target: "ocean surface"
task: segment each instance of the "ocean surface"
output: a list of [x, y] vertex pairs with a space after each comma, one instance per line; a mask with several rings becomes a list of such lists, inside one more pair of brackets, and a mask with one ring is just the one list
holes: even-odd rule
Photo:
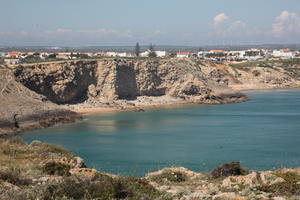
[[47, 129], [28, 132], [21, 136], [27, 141], [38, 140], [60, 145], [74, 152], [85, 160], [88, 167], [92, 167], [106, 172], [125, 175], [143, 176], [148, 172], [171, 166], [182, 166], [198, 172], [209, 171], [221, 164], [231, 161], [240, 161], [242, 165], [253, 170], [270, 170], [283, 167], [300, 167], [300, 89], [283, 90], [277, 90], [245, 92], [252, 99], [244, 103], [217, 105], [196, 105], [180, 107], [155, 109], [141, 113], [128, 112], [86, 116], [84, 121], [72, 124], [68, 124]]

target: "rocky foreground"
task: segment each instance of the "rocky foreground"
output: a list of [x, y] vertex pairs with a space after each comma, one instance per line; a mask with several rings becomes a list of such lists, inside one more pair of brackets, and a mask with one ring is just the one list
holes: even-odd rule
[[299, 87], [300, 83], [300, 59], [290, 60], [266, 61], [237, 64], [220, 64], [193, 59], [114, 59], [64, 61], [60, 62], [41, 63], [12, 66], [0, 66], [0, 135], [21, 132], [26, 130], [47, 127], [59, 123], [74, 122], [82, 117], [78, 114], [105, 109], [142, 111], [145, 109], [158, 106], [181, 104], [210, 104], [233, 103], [247, 101], [249, 97], [237, 91], [247, 89], [262, 89]]
[[250, 171], [241, 167], [238, 162], [228, 163], [216, 168], [210, 173], [197, 173], [184, 168], [169, 168], [147, 174], [144, 178], [130, 177], [125, 177], [109, 174], [93, 169], [87, 168], [83, 160], [61, 147], [36, 141], [28, 144], [18, 138], [0, 139], [0, 200], [35, 200], [62, 199], [66, 200], [83, 199], [87, 200], [92, 199], [99, 199], [103, 200], [116, 199], [149, 199], [174, 200], [178, 199], [187, 200], [193, 199], [222, 200], [266, 200], [270, 199], [275, 200], [283, 200], [288, 199], [295, 200], [300, 199], [300, 169], [283, 169], [275, 171], [262, 171], [264, 172]]

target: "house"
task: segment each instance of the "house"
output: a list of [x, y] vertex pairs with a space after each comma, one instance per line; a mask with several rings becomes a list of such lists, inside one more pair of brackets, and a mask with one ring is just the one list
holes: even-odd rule
[[19, 64], [20, 63], [20, 59], [16, 58], [6, 58], [5, 60], [4, 58], [4, 63], [7, 65], [12, 65]]
[[155, 52], [158, 58], [159, 57], [166, 57], [167, 56], [167, 52], [165, 51], [155, 51]]
[[145, 52], [140, 53], [140, 57], [148, 57], [149, 53], [149, 51], [145, 51]]
[[71, 53], [58, 53], [56, 57], [56, 58], [65, 59], [70, 59], [70, 57]]
[[295, 53], [291, 51], [288, 49], [282, 49], [280, 50], [275, 50], [273, 51], [273, 55], [274, 57], [287, 58], [293, 58], [295, 57]]
[[106, 52], [105, 56], [106, 55], [108, 57], [116, 57], [117, 55], [117, 53], [115, 52]]
[[189, 52], [181, 52], [177, 53], [177, 56], [175, 57], [180, 58], [189, 58]]
[[207, 52], [201, 51], [200, 50], [197, 54], [198, 57], [200, 58], [204, 58], [206, 53]]
[[206, 59], [219, 60], [217, 61], [222, 60], [227, 56], [227, 52], [226, 52], [222, 50], [212, 50], [205, 54]]
[[18, 52], [14, 51], [12, 52], [8, 52], [6, 56], [7, 57], [19, 58], [22, 54], [22, 52]]
[[248, 60], [257, 60], [263, 58], [263, 54], [262, 50], [256, 49], [250, 49], [246, 51], [245, 50], [244, 58]]
[[1, 52], [0, 53], [0, 57], [4, 57], [6, 54], [7, 53]]
[[117, 56], [120, 57], [131, 57], [132, 55], [131, 54], [126, 52], [121, 52], [123, 53], [117, 53]]

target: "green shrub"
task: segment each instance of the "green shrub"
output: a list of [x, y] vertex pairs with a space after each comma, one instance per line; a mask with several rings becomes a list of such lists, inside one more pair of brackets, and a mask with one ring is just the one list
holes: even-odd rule
[[249, 170], [245, 168], [241, 167], [240, 162], [229, 162], [231, 163], [226, 163], [214, 169], [213, 170], [211, 173], [211, 177], [214, 179], [218, 179], [224, 177], [232, 176], [245, 175], [249, 174]]
[[23, 185], [27, 185], [31, 184], [31, 180], [22, 177], [19, 170], [15, 169], [5, 169], [1, 171], [0, 172], [0, 180], [2, 180], [10, 183], [16, 185], [20, 186]]
[[27, 143], [21, 138], [16, 136], [14, 137], [13, 137], [7, 140], [9, 144], [23, 145], [27, 145]]
[[186, 175], [183, 173], [178, 171], [164, 170], [162, 174], [151, 177], [151, 180], [159, 183], [164, 182], [164, 180], [166, 180], [170, 182], [177, 182], [177, 183], [186, 181], [187, 179]]
[[115, 197], [119, 198], [130, 197], [130, 199], [156, 199], [161, 196], [162, 196], [163, 193], [162, 193], [157, 190], [151, 185], [149, 183], [146, 179], [144, 179], [133, 177], [124, 177], [118, 179], [117, 189], [117, 196]]
[[74, 153], [71, 152], [60, 146], [52, 144], [42, 143], [39, 147], [37, 151], [37, 154], [41, 155], [39, 156], [48, 157], [50, 155], [52, 155], [54, 153], [62, 156], [69, 157], [69, 158], [74, 156]]
[[280, 172], [276, 172], [273, 174], [284, 179], [285, 181], [285, 182], [273, 184], [271, 185], [264, 185], [257, 188], [260, 190], [266, 192], [271, 193], [276, 196], [277, 195], [288, 195], [286, 196], [300, 195], [300, 186], [298, 183], [300, 180], [300, 175], [294, 172], [287, 172], [283, 173], [279, 171]]
[[47, 174], [50, 175], [65, 176], [69, 176], [70, 174], [69, 169], [70, 171], [70, 166], [66, 165], [62, 163], [56, 162], [50, 162], [46, 163], [42, 168], [42, 171]]

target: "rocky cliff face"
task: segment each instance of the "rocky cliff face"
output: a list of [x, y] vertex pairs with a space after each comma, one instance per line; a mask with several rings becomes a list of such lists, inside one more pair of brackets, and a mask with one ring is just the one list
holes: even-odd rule
[[265, 61], [260, 61], [250, 62], [235, 64], [219, 64], [208, 62], [204, 65], [203, 72], [212, 79], [219, 83], [223, 83], [234, 89], [240, 89], [238, 90], [249, 89], [264, 89], [298, 87], [300, 84], [300, 62], [299, 58], [294, 60]]
[[37, 128], [47, 127], [56, 123], [74, 121], [80, 118], [79, 116], [65, 108], [57, 105], [47, 100], [47, 98], [32, 91], [20, 83], [16, 81], [13, 72], [14, 70], [0, 67], [0, 114], [1, 112], [0, 121], [0, 137], [2, 133], [3, 134], [12, 133], [23, 131], [28, 129]]
[[[101, 107], [111, 107], [119, 109], [139, 109], [144, 106], [154, 106], [163, 104], [186, 103], [227, 103], [240, 102], [248, 100], [246, 96], [231, 89], [258, 89], [300, 86], [300, 60], [244, 63], [233, 65], [215, 63], [189, 59], [147, 59], [143, 60], [125, 59], [101, 59], [94, 60], [70, 61], [21, 65], [10, 68], [1, 68], [0, 90], [1, 114], [5, 113], [0, 117], [1, 124], [9, 123], [14, 126], [15, 121], [23, 121], [30, 120], [39, 121], [41, 117], [49, 119], [45, 116], [57, 116], [57, 113], [67, 113], [69, 109], [75, 109]], [[56, 119], [52, 117], [51, 122], [42, 122], [43, 126], [50, 125], [66, 118]]]
[[[38, 64], [26, 66], [19, 66], [15, 71], [16, 79], [35, 92], [45, 95], [48, 99], [56, 103], [72, 103], [94, 101], [100, 101], [105, 98], [112, 101], [122, 99], [133, 100], [140, 96], [169, 96], [186, 100], [186, 101], [202, 103], [222, 103], [238, 101], [242, 101], [247, 98], [240, 94], [238, 95], [234, 92], [230, 91], [229, 93], [235, 93], [231, 98], [228, 94], [229, 88], [222, 82], [218, 82], [214, 80], [209, 80], [209, 76], [205, 75], [201, 70], [202, 66], [195, 61], [189, 60], [168, 59], [166, 60], [154, 60], [150, 59], [146, 60], [107, 59], [92, 61], [77, 61], [56, 63]], [[227, 88], [226, 95], [217, 94], [214, 90]]]
[[85, 93], [88, 86], [96, 82], [95, 69], [98, 63], [94, 62], [85, 62], [80, 61], [76, 62], [55, 63], [47, 64], [40, 64], [25, 66], [19, 66], [15, 71], [16, 79], [28, 88], [40, 94], [44, 95], [53, 102], [58, 103], [63, 103], [75, 101], [80, 101], [85, 97]]

